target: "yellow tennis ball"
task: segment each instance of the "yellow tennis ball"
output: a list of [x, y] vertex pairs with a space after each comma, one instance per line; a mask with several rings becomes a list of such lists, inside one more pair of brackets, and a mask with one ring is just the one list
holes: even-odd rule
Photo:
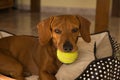
[[60, 61], [63, 63], [68, 64], [72, 63], [76, 60], [78, 56], [78, 52], [77, 51], [75, 52], [69, 52], [71, 53], [67, 52], [63, 52], [59, 50], [57, 50], [57, 57], [59, 60]]

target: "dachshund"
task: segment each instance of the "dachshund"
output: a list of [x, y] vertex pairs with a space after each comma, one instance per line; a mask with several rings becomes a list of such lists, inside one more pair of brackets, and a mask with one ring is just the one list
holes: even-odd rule
[[38, 31], [38, 37], [32, 36], [23, 35], [6, 37], [1, 39], [0, 40], [0, 73], [6, 75], [8, 75], [17, 80], [25, 80], [24, 76], [27, 75], [32, 74], [39, 75], [39, 80], [56, 80], [55, 75], [62, 64], [57, 58], [56, 55], [56, 50], [58, 49], [64, 52], [72, 52], [77, 51], [77, 47], [76, 43], [77, 43], [78, 36], [81, 36], [85, 42], [90, 42], [91, 38], [90, 37], [90, 32], [89, 30], [90, 22], [86, 19], [78, 15], [58, 15], [60, 16], [56, 16], [50, 17], [42, 21], [37, 25]]

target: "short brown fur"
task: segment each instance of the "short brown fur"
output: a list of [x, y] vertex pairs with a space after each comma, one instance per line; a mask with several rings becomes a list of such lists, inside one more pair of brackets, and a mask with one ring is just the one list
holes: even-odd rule
[[76, 46], [77, 39], [79, 35], [80, 34], [86, 42], [90, 42], [90, 35], [89, 30], [90, 22], [84, 18], [80, 16], [72, 15], [64, 15], [60, 16], [55, 16], [44, 20], [37, 25], [39, 38], [30, 36], [14, 36], [0, 39], [0, 73], [7, 75], [9, 75], [18, 80], [24, 80], [23, 73], [39, 74], [39, 80], [56, 80], [55, 75], [61, 65], [61, 61], [60, 63], [56, 56], [56, 50], [59, 49], [62, 51], [66, 52], [66, 45], [70, 45], [72, 47], [67, 47], [69, 51], [69, 52], [73, 52], [77, 50], [77, 44]]

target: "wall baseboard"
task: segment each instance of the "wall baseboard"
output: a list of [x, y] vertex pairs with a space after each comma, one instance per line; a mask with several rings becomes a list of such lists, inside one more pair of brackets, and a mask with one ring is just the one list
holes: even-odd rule
[[[74, 8], [60, 7], [45, 7], [47, 6], [43, 7], [45, 6], [41, 7], [41, 12], [48, 13], [52, 13], [65, 14], [75, 14], [86, 15], [90, 16], [88, 15], [92, 16], [90, 15], [94, 16], [95, 15], [95, 11], [97, 11], [93, 8]], [[23, 10], [30, 11], [30, 6], [28, 5], [18, 5], [17, 7], [18, 9]]]
[[30, 11], [30, 6], [29, 5], [25, 5], [19, 4], [18, 6], [17, 4], [17, 9], [23, 10]]
[[90, 9], [86, 8], [73, 8], [59, 7], [41, 7], [41, 12], [50, 13], [58, 13], [62, 14], [60, 13], [65, 14], [74, 14], [87, 15], [93, 15], [94, 17], [95, 13], [96, 10], [92, 8], [93, 9], [89, 8]]

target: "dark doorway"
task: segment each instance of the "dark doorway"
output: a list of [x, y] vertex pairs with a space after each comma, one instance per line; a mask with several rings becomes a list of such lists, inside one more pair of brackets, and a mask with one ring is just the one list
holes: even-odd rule
[[111, 0], [113, 1], [112, 6], [112, 16], [115, 17], [120, 17], [120, 0]]
[[31, 0], [31, 12], [40, 12], [40, 6], [41, 0]]

